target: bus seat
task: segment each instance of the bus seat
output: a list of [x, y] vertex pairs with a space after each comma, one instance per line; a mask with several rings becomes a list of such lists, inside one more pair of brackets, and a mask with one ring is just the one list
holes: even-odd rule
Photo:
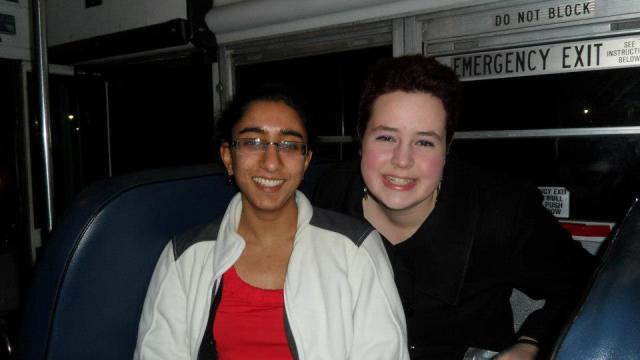
[[571, 323], [567, 325], [554, 350], [552, 358], [561, 360], [620, 359], [640, 359], [640, 203], [636, 202], [616, 231], [603, 255], [601, 263], [595, 274], [588, 292]]
[[[139, 318], [149, 280], [160, 252], [170, 238], [195, 225], [205, 223], [222, 214], [237, 188], [227, 184], [226, 172], [220, 167], [198, 166], [168, 170], [155, 170], [113, 178], [97, 184], [82, 192], [59, 219], [47, 244], [38, 258], [26, 302], [18, 341], [17, 358], [25, 360], [81, 360], [131, 359], [135, 347]], [[301, 189], [309, 194], [323, 166], [313, 166], [307, 172]]]

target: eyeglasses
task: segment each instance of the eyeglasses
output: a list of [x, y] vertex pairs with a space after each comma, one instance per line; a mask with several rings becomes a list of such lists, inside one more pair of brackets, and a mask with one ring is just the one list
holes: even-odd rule
[[306, 143], [287, 140], [276, 141], [269, 142], [259, 138], [237, 138], [231, 142], [231, 146], [235, 148], [240, 152], [250, 154], [263, 153], [267, 151], [269, 145], [275, 145], [277, 152], [285, 154], [294, 154], [298, 153], [305, 156], [308, 152], [308, 146]]

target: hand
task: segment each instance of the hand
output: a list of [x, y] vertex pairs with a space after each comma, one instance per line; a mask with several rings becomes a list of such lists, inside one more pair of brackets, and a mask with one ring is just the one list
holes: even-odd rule
[[533, 360], [536, 358], [539, 349], [536, 345], [521, 343], [517, 343], [500, 353], [495, 359], [498, 360]]

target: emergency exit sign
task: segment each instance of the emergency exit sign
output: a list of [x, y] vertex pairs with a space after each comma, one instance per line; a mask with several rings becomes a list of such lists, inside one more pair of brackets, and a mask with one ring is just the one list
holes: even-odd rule
[[441, 62], [453, 68], [462, 80], [473, 80], [549, 74], [557, 73], [606, 69], [624, 67], [640, 66], [640, 37], [625, 37], [623, 38], [601, 39], [517, 48], [447, 56], [436, 58]]
[[550, 212], [555, 216], [559, 218], [568, 218], [570, 211], [570, 193], [567, 188], [561, 187], [538, 187], [543, 196], [543, 205]]

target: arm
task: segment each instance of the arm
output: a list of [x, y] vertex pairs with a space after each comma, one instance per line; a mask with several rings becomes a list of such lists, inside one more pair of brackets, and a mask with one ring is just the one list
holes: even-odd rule
[[405, 320], [401, 302], [395, 286], [391, 266], [387, 257], [379, 234], [373, 230], [367, 237], [357, 251], [349, 271], [349, 279], [353, 295], [353, 341], [349, 359], [409, 360]]
[[[541, 204], [542, 199], [537, 189], [527, 189], [520, 200], [513, 231], [514, 237], [513, 241], [517, 246], [514, 253], [512, 269], [515, 269], [513, 279], [515, 286], [533, 299], [545, 299], [545, 305], [540, 309], [530, 314], [518, 331], [517, 337], [538, 341], [543, 352], [553, 345], [566, 318], [571, 312], [591, 274], [594, 264], [594, 258], [575, 240]], [[508, 350], [512, 351], [533, 350], [534, 345], [518, 343]], [[504, 359], [517, 358], [527, 359], [532, 357], [504, 357]]]
[[189, 359], [188, 343], [186, 337], [188, 333], [186, 319], [186, 300], [174, 259], [173, 242], [169, 242], [160, 256], [149, 285], [146, 296], [139, 325], [137, 342], [133, 360], [170, 359]]

